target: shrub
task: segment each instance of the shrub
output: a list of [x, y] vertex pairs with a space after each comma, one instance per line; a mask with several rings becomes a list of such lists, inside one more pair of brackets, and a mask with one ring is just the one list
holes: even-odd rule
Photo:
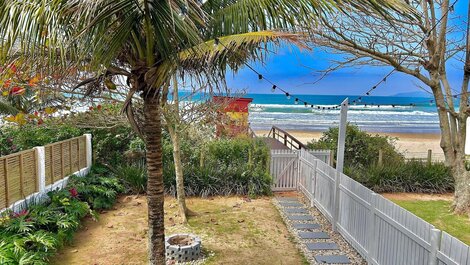
[[387, 163], [381, 166], [373, 165], [367, 168], [346, 168], [345, 173], [354, 178], [376, 192], [409, 192], [432, 193], [441, 193], [453, 191], [453, 185], [454, 181], [451, 175], [449, 168], [442, 163], [436, 163], [429, 165], [420, 161], [411, 161], [399, 163]]
[[136, 194], [145, 193], [146, 189], [147, 179], [147, 171], [144, 163], [140, 162], [132, 164], [124, 164], [117, 167], [116, 171], [116, 175], [123, 183], [126, 188], [126, 192]]
[[[395, 139], [387, 136], [373, 135], [360, 130], [357, 126], [352, 125], [348, 125], [347, 128], [345, 146], [345, 160], [344, 167], [364, 168], [377, 164], [378, 158], [379, 150], [383, 150], [383, 160], [392, 163], [398, 163], [404, 161], [403, 157], [396, 149], [394, 143]], [[338, 128], [331, 128], [323, 134], [319, 140], [313, 140], [306, 145], [310, 149], [320, 149], [337, 150], [338, 132], [339, 132]]]
[[96, 210], [101, 209], [108, 209], [112, 207], [116, 201], [117, 195], [124, 191], [124, 187], [117, 178], [109, 176], [103, 176], [109, 169], [99, 166], [94, 166], [91, 171], [87, 176], [83, 177], [72, 176], [69, 180], [68, 186], [76, 191], [80, 200], [87, 202], [91, 208]]
[[[240, 195], [249, 195], [253, 196], [270, 194], [271, 182], [272, 180], [269, 174], [268, 164], [269, 158], [269, 150], [263, 141], [244, 138], [237, 138], [235, 139], [227, 139], [215, 140], [207, 143], [201, 147], [195, 148], [189, 142], [183, 141], [181, 147], [182, 153], [186, 194], [190, 196], [200, 196], [223, 195], [235, 194]], [[176, 191], [175, 171], [173, 161], [171, 142], [166, 141], [163, 148], [164, 168], [164, 179], [166, 192], [170, 194], [174, 195]]]

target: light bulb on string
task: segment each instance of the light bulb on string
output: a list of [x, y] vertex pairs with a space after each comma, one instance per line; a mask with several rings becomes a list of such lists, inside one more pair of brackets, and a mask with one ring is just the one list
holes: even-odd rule
[[290, 94], [289, 93], [285, 93], [287, 100], [290, 100], [291, 98]]
[[308, 107], [308, 103], [306, 102], [304, 102], [305, 107]]
[[275, 91], [277, 87], [276, 85], [273, 85], [271, 91], [271, 92], [275, 92]]
[[361, 102], [362, 100], [362, 98], [360, 96], [357, 100], [357, 102]]
[[297, 98], [295, 98], [295, 102], [293, 103], [298, 104], [299, 103], [299, 99]]
[[258, 74], [258, 79], [261, 80], [263, 79], [263, 76], [260, 74]]

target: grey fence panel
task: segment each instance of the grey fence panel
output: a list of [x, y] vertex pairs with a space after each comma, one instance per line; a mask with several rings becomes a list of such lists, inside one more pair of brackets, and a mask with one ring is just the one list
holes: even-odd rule
[[440, 249], [438, 252], [437, 257], [440, 265], [444, 264], [449, 265], [470, 264], [470, 250], [469, 246], [452, 236], [443, 231], [441, 240]]
[[377, 254], [375, 258], [378, 264], [417, 264], [429, 264], [429, 258], [431, 250], [431, 231], [435, 227], [390, 201], [378, 195], [376, 206], [377, 212], [377, 217], [375, 220], [376, 233], [379, 237], [377, 241]]
[[[297, 157], [299, 164], [297, 180], [299, 189], [331, 222], [335, 222], [339, 233], [367, 260], [369, 264], [392, 265], [399, 264], [408, 265], [470, 265], [470, 250], [469, 246], [444, 232], [440, 231], [430, 224], [403, 208], [375, 193], [361, 184], [343, 174], [339, 174], [339, 185], [335, 185], [335, 177], [337, 173], [335, 169], [308, 151], [301, 150]], [[333, 220], [333, 214], [335, 210], [334, 197], [336, 187], [339, 194], [338, 215], [337, 220]], [[286, 166], [281, 164], [281, 168]]]
[[334, 175], [331, 174], [331, 167], [322, 161], [317, 160], [317, 165], [315, 186], [313, 190], [314, 190], [314, 198], [315, 204], [324, 215], [331, 221], [333, 216], [334, 196], [333, 189], [334, 191]]
[[371, 191], [359, 183], [341, 173], [340, 184], [340, 208], [338, 222], [338, 226], [347, 241], [357, 249], [363, 256], [367, 255], [368, 233], [372, 226], [370, 217], [371, 213]]
[[[308, 150], [308, 152], [316, 158], [322, 161], [327, 164], [330, 164], [331, 160], [331, 150]], [[303, 150], [305, 150], [304, 148]]]
[[273, 179], [273, 184], [272, 191], [289, 191], [297, 189], [298, 175], [298, 156], [297, 151], [289, 150], [271, 150], [271, 159], [270, 172]]

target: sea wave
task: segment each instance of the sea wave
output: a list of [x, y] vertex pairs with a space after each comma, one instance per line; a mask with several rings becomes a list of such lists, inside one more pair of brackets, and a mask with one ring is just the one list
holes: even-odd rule
[[[266, 109], [280, 108], [283, 109], [289, 108], [294, 109], [308, 109], [311, 107], [309, 106], [307, 107], [303, 104], [294, 105], [290, 104], [253, 104], [251, 105], [250, 106], [250, 110], [258, 110], [262, 111]], [[380, 105], [380, 107], [377, 106], [379, 105], [367, 105], [369, 106], [361, 105], [350, 105], [349, 108], [352, 109], [411, 109], [416, 108], [415, 106], [395, 105], [393, 106], [389, 104], [384, 104], [386, 105]], [[314, 104], [315, 108], [319, 106], [322, 107], [328, 108], [328, 107], [332, 108], [337, 106], [339, 105], [325, 104]]]
[[[438, 115], [437, 113], [433, 113], [429, 112], [416, 110], [414, 111], [392, 111], [362, 110], [348, 110], [348, 115], [387, 115], [410, 116], [433, 116], [437, 117]], [[283, 112], [275, 111], [271, 112], [267, 111], [253, 112], [252, 115], [293, 115], [312, 116], [312, 114], [319, 115], [339, 115], [339, 110], [309, 110], [306, 112], [298, 112], [294, 113], [290, 112]]]

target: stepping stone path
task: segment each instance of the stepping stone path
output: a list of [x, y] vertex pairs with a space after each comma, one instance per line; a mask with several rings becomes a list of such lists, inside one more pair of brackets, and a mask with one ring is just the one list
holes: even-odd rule
[[[329, 235], [321, 230], [321, 225], [316, 223], [315, 224], [315, 219], [308, 210], [308, 208], [295, 197], [276, 197], [281, 207], [280, 209], [288, 220], [292, 222], [292, 228], [298, 231], [298, 236], [309, 251], [312, 251], [316, 262], [322, 264], [349, 264], [351, 263], [348, 257], [341, 252], [337, 244], [331, 241]], [[328, 250], [328, 255], [321, 253]]]

